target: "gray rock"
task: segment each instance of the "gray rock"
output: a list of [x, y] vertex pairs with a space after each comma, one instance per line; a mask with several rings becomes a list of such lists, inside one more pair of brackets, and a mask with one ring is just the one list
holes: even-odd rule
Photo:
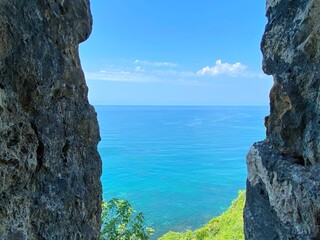
[[274, 85], [271, 91], [270, 96], [271, 111], [268, 123], [268, 137], [276, 150], [295, 157], [308, 164], [320, 163], [320, 100], [318, 99], [320, 83], [320, 43], [319, 39], [320, 27], [320, 5], [318, 0], [298, 0], [294, 1], [276, 0], [267, 0], [267, 11], [268, 23], [263, 38], [261, 47], [263, 54], [263, 69], [267, 74], [271, 74], [274, 78]]
[[318, 0], [267, 0], [267, 13], [268, 21], [261, 45], [263, 56], [263, 68], [266, 73], [272, 75], [274, 79], [274, 85], [270, 94], [270, 116], [266, 117], [267, 139], [263, 142], [254, 144], [247, 156], [248, 175], [247, 186], [247, 200], [244, 213], [246, 239], [299, 239], [303, 240], [312, 239], [320, 239], [320, 102], [319, 98], [320, 80], [320, 5]]
[[245, 231], [246, 239], [314, 239], [319, 239], [320, 235], [319, 229], [320, 197], [320, 165], [304, 166], [294, 162], [293, 158], [275, 151], [272, 146], [267, 140], [253, 145], [248, 154], [247, 159], [248, 170], [247, 189], [247, 199], [245, 209]]
[[0, 4], [0, 166], [0, 239], [97, 239], [99, 235], [101, 203], [101, 160], [96, 148], [100, 139], [96, 115], [92, 106], [88, 103], [87, 96], [88, 91], [80, 63], [78, 52], [79, 43], [86, 40], [91, 32], [92, 20], [88, 0], [2, 0]]

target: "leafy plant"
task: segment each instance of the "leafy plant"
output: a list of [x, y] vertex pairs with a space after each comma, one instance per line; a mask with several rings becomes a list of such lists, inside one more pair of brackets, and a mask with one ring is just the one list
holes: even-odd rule
[[107, 202], [103, 202], [102, 207], [102, 227], [101, 231], [100, 240], [147, 240], [153, 234], [154, 230], [151, 228], [144, 226], [144, 217], [142, 212], [137, 213], [132, 207], [130, 203], [126, 200], [121, 200], [114, 198]]

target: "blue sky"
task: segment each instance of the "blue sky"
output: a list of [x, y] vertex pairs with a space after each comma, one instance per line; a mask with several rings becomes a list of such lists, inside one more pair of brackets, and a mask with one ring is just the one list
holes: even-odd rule
[[86, 42], [81, 44], [80, 51], [82, 66], [86, 76], [89, 89], [89, 97], [92, 104], [99, 105], [107, 104], [140, 105], [267, 105], [269, 101], [268, 94], [272, 84], [272, 79], [262, 73], [261, 66], [262, 56], [260, 52], [260, 42], [266, 21], [264, 1], [250, 1], [228, 0], [224, 1], [204, 0], [189, 0], [185, 1], [171, 0], [92, 0], [91, 5], [94, 22], [92, 35]]

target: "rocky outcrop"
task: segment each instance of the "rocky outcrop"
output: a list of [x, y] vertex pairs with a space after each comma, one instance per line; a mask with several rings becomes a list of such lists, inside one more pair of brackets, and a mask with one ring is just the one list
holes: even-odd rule
[[263, 68], [266, 73], [274, 77], [274, 85], [270, 94], [270, 116], [266, 118], [267, 136], [265, 141], [254, 144], [247, 157], [248, 172], [247, 187], [247, 200], [244, 214], [246, 239], [268, 240], [273, 239], [320, 239], [320, 85], [320, 5], [318, 0], [267, 0], [267, 11], [268, 23], [266, 27], [261, 46], [263, 54]]
[[88, 0], [2, 0], [0, 4], [0, 169], [0, 239], [98, 239], [100, 224], [101, 186], [100, 182], [101, 162], [97, 149], [99, 138], [99, 131], [94, 108], [88, 103], [86, 86], [78, 55], [78, 44], [87, 39], [91, 31], [92, 22]]

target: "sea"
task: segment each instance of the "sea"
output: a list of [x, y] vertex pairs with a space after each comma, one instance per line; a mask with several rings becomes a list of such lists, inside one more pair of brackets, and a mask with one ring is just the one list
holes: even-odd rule
[[95, 106], [100, 126], [101, 138], [99, 150], [103, 163], [103, 173], [101, 179], [103, 187], [103, 198], [106, 202], [112, 198], [116, 198], [129, 200], [135, 210], [143, 212], [146, 225], [156, 231], [151, 239], [156, 239], [163, 234], [169, 231], [185, 231], [189, 229], [193, 230], [202, 226], [214, 217], [219, 215], [229, 207], [233, 199], [237, 197], [238, 190], [245, 189], [247, 171], [245, 160], [247, 152], [252, 144], [265, 138], [264, 118], [269, 112], [269, 106]]

